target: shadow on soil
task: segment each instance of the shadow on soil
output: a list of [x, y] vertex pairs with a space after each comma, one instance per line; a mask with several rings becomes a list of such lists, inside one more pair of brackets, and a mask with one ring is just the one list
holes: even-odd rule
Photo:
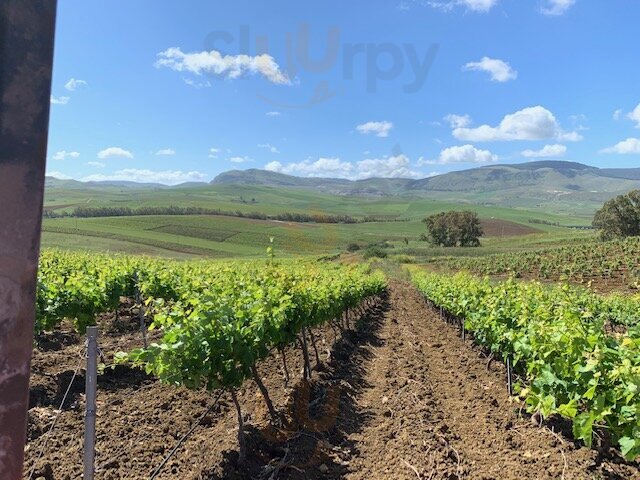
[[357, 454], [357, 446], [348, 439], [351, 434], [359, 432], [370, 418], [368, 412], [360, 409], [354, 400], [362, 390], [369, 387], [366, 380], [366, 363], [373, 359], [372, 349], [381, 346], [382, 342], [378, 334], [389, 306], [387, 292], [377, 304], [367, 309], [358, 320], [355, 330], [344, 330], [331, 349], [330, 362], [321, 364], [315, 370], [312, 381], [300, 380], [294, 387], [293, 394], [284, 414], [286, 418], [283, 429], [270, 427], [259, 429], [252, 425], [245, 425], [247, 441], [247, 458], [245, 466], [238, 468], [238, 451], [228, 451], [224, 453], [224, 460], [214, 474], [210, 473], [203, 476], [209, 480], [228, 479], [340, 479], [347, 473], [348, 459]]

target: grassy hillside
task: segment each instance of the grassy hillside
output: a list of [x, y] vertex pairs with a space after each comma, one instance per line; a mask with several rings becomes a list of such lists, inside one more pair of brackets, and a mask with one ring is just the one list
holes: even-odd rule
[[562, 161], [539, 161], [520, 164], [492, 165], [461, 171], [457, 171], [418, 180], [373, 178], [355, 181], [325, 178], [303, 178], [255, 169], [225, 172], [214, 179], [212, 185], [274, 186], [292, 188], [300, 188], [337, 195], [396, 196], [405, 196], [427, 198], [437, 200], [495, 205], [510, 208], [519, 208], [574, 215], [590, 215], [609, 198], [640, 187], [640, 169], [600, 169], [579, 163]]
[[520, 212], [504, 211], [499, 220], [487, 218], [489, 237], [483, 240], [483, 248], [455, 252], [431, 248], [418, 239], [425, 226], [417, 219], [399, 222], [376, 222], [352, 224], [321, 224], [268, 221], [219, 216], [140, 216], [79, 219], [75, 218], [47, 219], [43, 222], [43, 245], [49, 247], [118, 251], [175, 257], [196, 256], [219, 257], [242, 257], [263, 256], [272, 236], [279, 256], [318, 255], [343, 252], [349, 243], [357, 243], [362, 246], [387, 241], [397, 246], [393, 253], [408, 253], [420, 255], [465, 254], [475, 255], [508, 249], [519, 249], [534, 245], [554, 244], [588, 234], [565, 228], [509, 222], [509, 219], [525, 220]]
[[[215, 257], [246, 257], [263, 256], [270, 237], [275, 239], [276, 249], [280, 255], [310, 255], [331, 254], [343, 251], [349, 243], [368, 244], [388, 241], [397, 246], [395, 254], [407, 253], [420, 256], [440, 255], [449, 253], [474, 255], [507, 249], [521, 249], [537, 245], [552, 244], [591, 234], [542, 223], [547, 222], [564, 226], [589, 225], [592, 217], [589, 213], [553, 214], [543, 208], [509, 208], [491, 204], [482, 195], [495, 195], [490, 192], [476, 193], [478, 204], [464, 198], [432, 199], [414, 195], [377, 196], [367, 195], [335, 195], [307, 188], [257, 185], [204, 184], [169, 187], [155, 185], [105, 184], [85, 184], [73, 181], [57, 181], [49, 179], [45, 196], [45, 209], [58, 213], [69, 212], [78, 207], [197, 207], [228, 212], [259, 213], [270, 215], [290, 213], [345, 215], [359, 219], [369, 216], [384, 221], [349, 224], [323, 224], [268, 221], [224, 216], [155, 216], [45, 219], [43, 226], [43, 245], [65, 248], [119, 251], [178, 257], [202, 256]], [[470, 251], [449, 252], [431, 248], [417, 239], [425, 231], [421, 220], [430, 214], [453, 209], [470, 209], [476, 211], [484, 221], [488, 237], [483, 240], [483, 248]], [[399, 185], [392, 180], [374, 179], [367, 184], [385, 188]]]
[[429, 214], [453, 208], [472, 208], [482, 216], [504, 218], [510, 220], [526, 222], [530, 219], [542, 219], [569, 225], [590, 224], [591, 214], [573, 215], [551, 214], [543, 210], [519, 208], [506, 208], [495, 205], [476, 204], [459, 199], [449, 200], [433, 200], [420, 197], [400, 196], [379, 197], [369, 196], [337, 196], [307, 189], [242, 185], [208, 185], [189, 187], [157, 188], [140, 188], [105, 186], [85, 186], [81, 188], [48, 188], [45, 194], [45, 209], [58, 212], [71, 211], [76, 207], [127, 206], [131, 207], [150, 206], [194, 206], [227, 211], [256, 212], [276, 214], [285, 212], [339, 214], [357, 217], [372, 216], [394, 219], [420, 219]]

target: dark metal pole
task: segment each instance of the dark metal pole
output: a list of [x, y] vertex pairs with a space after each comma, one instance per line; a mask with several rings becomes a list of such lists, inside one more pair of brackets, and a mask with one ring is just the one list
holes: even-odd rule
[[0, 5], [0, 477], [4, 480], [18, 480], [22, 478], [28, 402], [29, 372], [34, 329], [36, 278], [39, 252], [50, 100], [56, 0], [1, 0]]

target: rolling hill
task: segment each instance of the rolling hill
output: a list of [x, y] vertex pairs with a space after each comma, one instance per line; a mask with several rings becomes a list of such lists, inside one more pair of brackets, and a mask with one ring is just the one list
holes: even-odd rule
[[513, 207], [546, 208], [556, 212], [569, 208], [573, 211], [591, 212], [608, 199], [616, 195], [640, 188], [640, 168], [622, 169], [601, 169], [575, 162], [559, 161], [538, 161], [520, 164], [487, 166], [444, 174], [422, 179], [397, 179], [375, 178], [354, 181], [328, 178], [303, 178], [262, 170], [231, 171], [220, 174], [212, 181], [212, 185], [245, 185], [303, 188], [336, 195], [401, 196], [415, 196], [450, 201], [457, 201]]
[[494, 165], [453, 172], [422, 179], [407, 179], [371, 178], [363, 180], [352, 180], [329, 178], [303, 178], [270, 171], [254, 169], [229, 171], [219, 175], [210, 183], [214, 185], [227, 184], [298, 187], [345, 195], [364, 194], [382, 195], [399, 194], [425, 194], [431, 192], [481, 192], [529, 188], [538, 192], [563, 192], [617, 193], [640, 187], [640, 168], [630, 169], [601, 169], [579, 163], [562, 161], [539, 161], [509, 165]]
[[[147, 183], [121, 182], [83, 182], [47, 177], [45, 207], [56, 210], [80, 206], [195, 206], [228, 210], [259, 211], [267, 213], [279, 213], [283, 211], [305, 211], [310, 208], [329, 213], [342, 214], [358, 211], [360, 215], [375, 215], [384, 213], [372, 208], [359, 208], [377, 202], [392, 204], [412, 199], [433, 200], [447, 203], [491, 206], [522, 209], [565, 215], [591, 216], [605, 201], [615, 196], [640, 187], [640, 168], [617, 169], [613, 168], [600, 169], [579, 163], [562, 161], [539, 161], [520, 164], [486, 166], [420, 179], [394, 178], [372, 178], [360, 180], [351, 180], [336, 178], [303, 178], [270, 171], [254, 169], [229, 171], [219, 175], [210, 183], [193, 183], [171, 186]], [[345, 203], [349, 205], [348, 210], [335, 205]]]

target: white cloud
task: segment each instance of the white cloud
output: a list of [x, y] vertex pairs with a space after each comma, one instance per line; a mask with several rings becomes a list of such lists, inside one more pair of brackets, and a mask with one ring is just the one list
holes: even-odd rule
[[359, 133], [366, 135], [370, 134], [374, 134], [378, 137], [388, 137], [390, 131], [393, 127], [393, 123], [386, 121], [382, 121], [378, 122], [374, 121], [372, 121], [359, 125], [356, 128]]
[[469, 126], [472, 122], [471, 118], [468, 114], [462, 115], [453, 114], [449, 114], [444, 117], [444, 120], [448, 122], [451, 128], [463, 128]]
[[494, 127], [485, 124], [475, 128], [457, 128], [453, 130], [453, 136], [460, 140], [478, 142], [501, 141], [530, 140], [542, 140], [555, 139], [561, 141], [582, 141], [582, 136], [576, 132], [566, 132], [561, 129], [554, 115], [548, 110], [541, 106], [527, 108], [505, 116], [498, 126]]
[[636, 128], [640, 128], [640, 104], [638, 104], [634, 110], [627, 115], [627, 118], [635, 122], [636, 122]]
[[307, 177], [331, 177], [350, 178], [353, 176], [354, 166], [351, 162], [342, 162], [339, 158], [320, 158], [317, 161], [305, 160], [301, 162], [284, 165], [279, 162], [271, 162], [265, 166], [265, 169], [282, 173]]
[[517, 78], [518, 74], [507, 62], [499, 59], [494, 59], [485, 56], [478, 62], [469, 62], [463, 66], [463, 70], [482, 71], [489, 73], [492, 81], [503, 83]]
[[188, 85], [198, 89], [201, 88], [206, 88], [211, 87], [211, 83], [207, 80], [203, 81], [198, 81], [193, 79], [187, 78], [183, 78], [184, 83]]
[[174, 185], [186, 182], [199, 182], [207, 180], [208, 175], [204, 173], [196, 171], [190, 171], [188, 172], [168, 170], [162, 171], [154, 171], [146, 169], [123, 169], [110, 174], [95, 174], [87, 176], [81, 179], [83, 181], [131, 181], [145, 183], [159, 183], [169, 185]]
[[355, 180], [374, 177], [395, 178], [419, 178], [421, 173], [410, 170], [410, 160], [405, 155], [399, 155], [378, 159], [367, 159], [356, 162], [346, 162], [338, 158], [320, 158], [316, 160], [306, 160], [296, 163], [283, 164], [276, 161], [268, 163], [264, 168], [271, 171], [305, 177], [326, 177], [343, 178]]
[[51, 177], [62, 180], [68, 180], [73, 178], [61, 172], [57, 171], [49, 171], [51, 172], [46, 172], [46, 177]]
[[175, 155], [176, 151], [170, 148], [165, 148], [167, 149], [161, 149], [155, 152], [155, 155], [160, 156], [170, 156]]
[[233, 163], [237, 163], [237, 164], [250, 162], [253, 160], [249, 157], [245, 156], [235, 156], [228, 159]]
[[67, 158], [77, 158], [81, 155], [80, 154], [79, 152], [73, 151], [68, 152], [64, 150], [56, 152], [52, 157], [52, 160], [64, 160]]
[[283, 173], [283, 171], [284, 167], [282, 163], [278, 161], [273, 161], [268, 163], [264, 166], [264, 170], [276, 172]]
[[570, 8], [576, 3], [576, 0], [547, 0], [546, 5], [542, 7], [541, 12], [546, 15], [552, 16], [556, 16], [563, 15]]
[[79, 87], [83, 86], [87, 86], [88, 84], [86, 81], [72, 78], [68, 80], [69, 81], [65, 84], [65, 88], [69, 91], [74, 91]]
[[274, 146], [273, 146], [268, 143], [264, 144], [260, 144], [256, 145], [260, 148], [263, 148], [268, 150], [272, 153], [276, 154], [280, 153], [278, 149]]
[[421, 178], [421, 173], [410, 170], [410, 160], [403, 154], [380, 159], [367, 159], [357, 162], [356, 166], [357, 170], [357, 178], [361, 179], [374, 177], [391, 178]]
[[567, 148], [565, 145], [557, 144], [552, 145], [545, 145], [542, 149], [538, 150], [533, 150], [529, 149], [521, 152], [521, 155], [528, 158], [540, 158], [561, 157], [565, 155]]
[[463, 163], [483, 164], [495, 162], [500, 158], [498, 156], [487, 150], [482, 150], [477, 148], [472, 145], [466, 144], [468, 145], [455, 146], [444, 149], [440, 152], [438, 159], [434, 160], [428, 160], [421, 157], [417, 162], [419, 166], [430, 165], [443, 165]]
[[487, 12], [497, 4], [499, 0], [459, 0], [458, 4], [459, 3], [465, 6], [469, 9], [474, 11], [483, 12]]
[[51, 104], [64, 105], [68, 104], [70, 97], [66, 96], [62, 96], [56, 97], [52, 95], [51, 94], [50, 100]]
[[618, 143], [614, 146], [601, 150], [601, 153], [630, 154], [640, 154], [640, 139], [636, 138], [629, 138], [625, 140]]
[[92, 166], [98, 168], [103, 168], [107, 165], [105, 163], [96, 161], [91, 161], [86, 163], [88, 164], [86, 165]]
[[617, 121], [618, 119], [619, 121], [623, 113], [623, 111], [622, 109], [618, 109], [614, 111], [613, 115], [613, 119]]
[[112, 157], [133, 158], [133, 154], [130, 152], [119, 147], [110, 147], [105, 149], [98, 152], [98, 158], [104, 159]]
[[264, 115], [272, 117], [279, 116], [281, 115], [281, 113], [277, 111], [272, 111], [268, 112]]
[[291, 81], [281, 70], [274, 58], [267, 54], [254, 56], [244, 55], [223, 55], [215, 50], [190, 53], [183, 53], [179, 47], [172, 47], [158, 54], [158, 59], [155, 64], [156, 68], [166, 67], [179, 72], [189, 72], [196, 75], [209, 74], [231, 79], [235, 79], [247, 74], [260, 74], [271, 82], [277, 84], [290, 85]]
[[218, 148], [210, 148], [209, 151], [209, 158], [217, 158], [217, 156], [220, 151], [220, 149]]
[[486, 13], [498, 4], [499, 0], [427, 0], [427, 4], [432, 7], [445, 11], [451, 11], [456, 6], [466, 7], [470, 11]]

